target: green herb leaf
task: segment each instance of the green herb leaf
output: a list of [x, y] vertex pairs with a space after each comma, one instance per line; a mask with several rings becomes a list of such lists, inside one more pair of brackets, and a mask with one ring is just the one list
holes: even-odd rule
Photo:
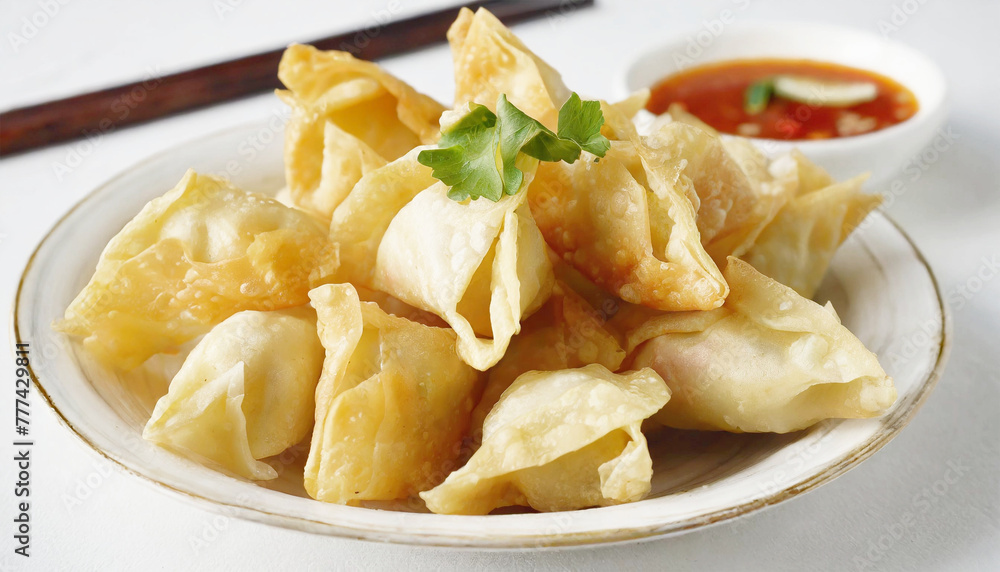
[[483, 197], [496, 202], [505, 194], [514, 195], [519, 191], [523, 181], [523, 173], [515, 165], [520, 152], [541, 161], [574, 163], [584, 149], [602, 158], [610, 147], [610, 142], [599, 133], [604, 120], [598, 101], [582, 101], [575, 92], [559, 111], [558, 135], [521, 111], [501, 95], [497, 102], [497, 115], [480, 105], [473, 106], [468, 113], [444, 131], [436, 149], [422, 150], [418, 156], [418, 162], [432, 168], [434, 176], [451, 187], [448, 196], [458, 201]]
[[610, 141], [600, 133], [604, 120], [599, 101], [584, 101], [574, 92], [560, 109], [558, 123], [558, 134], [560, 138], [572, 140], [578, 144], [582, 149], [602, 158], [610, 148]]
[[744, 94], [744, 109], [747, 114], [752, 115], [757, 115], [765, 110], [771, 98], [774, 88], [774, 83], [771, 78], [755, 81], [747, 88]]
[[418, 162], [433, 169], [432, 175], [451, 187], [448, 194], [449, 198], [458, 201], [483, 196], [495, 202], [501, 198], [503, 184], [496, 163], [496, 151], [499, 132], [496, 128], [497, 116], [484, 106], [476, 105], [464, 116], [442, 133], [437, 149], [423, 150], [418, 155]]
[[579, 156], [582, 148], [573, 141], [562, 139], [539, 122], [525, 114], [506, 99], [505, 94], [498, 98], [497, 107], [500, 137], [500, 155], [502, 160], [504, 192], [510, 195], [517, 194], [523, 180], [523, 173], [514, 166], [518, 153], [522, 152], [541, 161], [556, 162], [561, 160], [572, 164]]

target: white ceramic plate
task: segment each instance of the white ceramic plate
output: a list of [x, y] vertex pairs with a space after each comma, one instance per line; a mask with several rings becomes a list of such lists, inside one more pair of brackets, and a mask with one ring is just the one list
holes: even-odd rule
[[651, 498], [633, 504], [560, 513], [447, 516], [413, 512], [421, 508], [400, 503], [387, 510], [325, 504], [307, 498], [301, 484], [301, 469], [306, 453], [304, 446], [272, 461], [281, 477], [263, 486], [222, 475], [143, 441], [139, 435], [157, 397], [165, 392], [165, 380], [139, 371], [123, 379], [97, 365], [72, 342], [49, 327], [89, 279], [103, 247], [146, 202], [172, 188], [189, 166], [206, 173], [227, 174], [246, 190], [272, 192], [282, 185], [281, 134], [261, 123], [226, 131], [168, 151], [133, 167], [88, 195], [53, 228], [30, 259], [19, 288], [14, 316], [15, 337], [42, 348], [41, 358], [33, 363], [36, 388], [69, 429], [94, 450], [149, 483], [215, 511], [273, 525], [338, 536], [427, 545], [494, 547], [521, 547], [604, 543], [677, 533], [743, 515], [809, 491], [850, 469], [882, 447], [912, 418], [940, 375], [947, 351], [947, 315], [931, 271], [910, 240], [886, 216], [875, 213], [838, 253], [819, 297], [833, 301], [844, 323], [875, 351], [898, 387], [899, 398], [893, 409], [881, 419], [824, 422], [806, 431], [787, 435], [741, 435], [672, 431], [649, 435], [655, 468]]

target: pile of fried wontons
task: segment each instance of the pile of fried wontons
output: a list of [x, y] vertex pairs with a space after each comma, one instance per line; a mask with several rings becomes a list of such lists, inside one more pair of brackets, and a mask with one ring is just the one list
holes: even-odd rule
[[176, 187], [150, 203], [107, 244], [93, 277], [56, 325], [108, 365], [128, 371], [157, 354], [191, 350], [146, 424], [144, 438], [230, 474], [261, 481], [278, 476], [268, 459], [312, 436], [303, 480], [306, 491], [318, 501], [347, 504], [419, 497], [435, 513], [484, 514], [511, 504], [553, 512], [636, 501], [651, 491], [652, 462], [643, 431], [658, 427], [739, 432], [791, 432], [829, 418], [866, 418], [884, 414], [896, 398], [895, 388], [873, 354], [842, 324], [833, 308], [810, 301], [836, 249], [879, 200], [859, 190], [864, 177], [838, 183], [797, 152], [770, 161], [745, 139], [722, 138], [681, 109], [661, 118], [641, 135], [631, 119], [644, 106], [648, 91], [602, 107], [610, 149], [600, 161], [585, 152], [577, 162], [539, 163], [526, 170], [520, 192], [499, 199], [455, 201], [416, 156], [439, 139], [442, 125], [471, 101], [492, 108], [502, 93], [519, 109], [555, 130], [559, 106], [571, 95], [557, 72], [531, 52], [489, 12], [462, 10], [448, 34], [454, 59], [456, 90], [452, 111], [371, 63], [301, 45], [287, 49], [278, 74], [288, 89], [277, 95], [293, 109], [284, 148], [287, 186], [276, 199], [241, 191], [223, 178], [188, 172]]

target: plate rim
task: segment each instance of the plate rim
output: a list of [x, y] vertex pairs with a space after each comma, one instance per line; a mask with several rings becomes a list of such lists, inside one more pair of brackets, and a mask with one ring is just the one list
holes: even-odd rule
[[[714, 525], [757, 512], [812, 491], [842, 475], [870, 457], [897, 436], [914, 418], [938, 383], [950, 354], [952, 341], [952, 317], [933, 269], [909, 234], [884, 211], [874, 211], [869, 216], [883, 217], [905, 241], [930, 279], [941, 316], [941, 337], [933, 367], [922, 381], [910, 407], [891, 424], [883, 427], [868, 439], [822, 470], [800, 482], [786, 486], [757, 499], [671, 523], [569, 533], [561, 532], [482, 537], [476, 536], [451, 536], [438, 532], [403, 533], [317, 520], [306, 517], [275, 513], [261, 508], [214, 499], [162, 482], [108, 453], [81, 432], [52, 399], [30, 362], [27, 366], [37, 392], [61, 424], [91, 451], [152, 488], [177, 496], [204, 510], [217, 513], [221, 510], [243, 519], [271, 526], [348, 539], [390, 542], [405, 545], [448, 548], [517, 549], [531, 548], [538, 549], [611, 545], [674, 535]], [[20, 276], [14, 298], [14, 307], [11, 313], [12, 344], [21, 341], [22, 297], [26, 295], [25, 284], [37, 261], [37, 256], [53, 235], [77, 210], [94, 200], [102, 190], [141, 167], [164, 158], [186, 146], [207, 139], [221, 137], [259, 126], [260, 121], [253, 121], [208, 133], [162, 150], [130, 165], [94, 187], [53, 223], [33, 249]]]

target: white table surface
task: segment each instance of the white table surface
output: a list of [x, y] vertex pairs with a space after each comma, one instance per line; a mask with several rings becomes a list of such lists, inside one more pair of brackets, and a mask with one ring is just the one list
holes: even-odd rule
[[[916, 173], [899, 174], [906, 188], [886, 211], [908, 230], [932, 264], [954, 308], [954, 349], [942, 380], [915, 420], [888, 446], [851, 472], [813, 493], [736, 521], [676, 537], [626, 545], [542, 552], [446, 550], [375, 544], [309, 535], [232, 519], [215, 529], [212, 515], [149, 487], [94, 456], [63, 427], [37, 397], [33, 403], [33, 537], [30, 561], [13, 554], [11, 448], [14, 370], [10, 351], [0, 356], [0, 548], [0, 569], [68, 570], [371, 569], [568, 569], [917, 570], [999, 570], [1000, 562], [1000, 280], [991, 280], [1000, 261], [1000, 78], [1000, 1], [841, 0], [832, 2], [745, 0], [601, 2], [568, 17], [519, 25], [516, 33], [563, 74], [568, 85], [586, 95], [611, 98], [625, 59], [639, 47], [669, 36], [700, 30], [730, 9], [735, 20], [809, 20], [849, 25], [879, 33], [880, 21], [899, 27], [888, 34], [925, 52], [945, 69], [951, 95], [954, 143]], [[397, 4], [389, 1], [289, 0], [189, 0], [166, 2], [67, 1], [46, 18], [42, 0], [5, 0], [0, 6], [0, 110], [306, 40], [373, 22], [372, 12]], [[56, 220], [88, 191], [143, 158], [190, 139], [268, 116], [282, 107], [273, 95], [262, 95], [107, 135], [92, 145], [71, 143], [0, 160], [0, 299], [8, 312], [17, 280], [31, 250]], [[452, 83], [448, 48], [441, 46], [384, 62], [391, 71], [444, 102], [450, 99]], [[442, 2], [403, 2], [402, 15]], [[45, 23], [33, 31], [22, 18]]]

